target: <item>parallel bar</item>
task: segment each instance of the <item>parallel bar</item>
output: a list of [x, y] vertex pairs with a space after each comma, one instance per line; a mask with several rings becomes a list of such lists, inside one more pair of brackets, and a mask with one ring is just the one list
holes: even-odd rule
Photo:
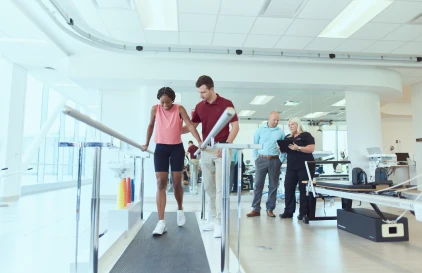
[[240, 267], [240, 244], [241, 216], [241, 195], [243, 186], [242, 183], [242, 175], [243, 177], [242, 168], [242, 164], [243, 160], [242, 155], [242, 151], [238, 149], [238, 177], [237, 181], [238, 185], [237, 191], [238, 201], [238, 273], [242, 272], [241, 271]]
[[230, 202], [230, 164], [231, 160], [230, 155], [230, 151], [227, 147], [222, 150], [222, 184], [223, 182], [222, 189], [222, 203], [221, 226], [222, 230], [221, 245], [221, 273], [229, 273], [229, 224]]
[[238, 144], [220, 143], [216, 143], [214, 146], [215, 148], [224, 149], [222, 148], [239, 149], [262, 149], [262, 144]]
[[91, 235], [90, 250], [91, 250], [90, 257], [90, 262], [89, 271], [92, 273], [98, 273], [98, 259], [99, 237], [99, 221], [100, 199], [100, 184], [101, 162], [101, 147], [95, 147], [94, 167], [93, 182], [92, 188], [91, 211], [91, 232], [90, 237]]
[[230, 107], [228, 107], [223, 113], [220, 117], [216, 124], [214, 126], [211, 131], [207, 137], [203, 142], [200, 148], [196, 151], [194, 155], [198, 155], [202, 149], [206, 148], [207, 146], [211, 141], [223, 128], [235, 115], [236, 113], [234, 108]]
[[140, 219], [143, 220], [143, 214], [144, 196], [144, 171], [145, 173], [144, 166], [145, 158], [141, 158], [141, 174], [140, 191], [140, 197], [139, 195], [140, 201]]
[[77, 191], [76, 212], [76, 236], [75, 241], [76, 239], [75, 246], [75, 272], [77, 273], [78, 271], [78, 249], [79, 233], [79, 229], [80, 209], [80, 204], [81, 190], [82, 170], [83, 150], [84, 149], [81, 145], [81, 147], [79, 147], [78, 160], [78, 172]]
[[202, 178], [201, 185], [201, 220], [205, 220], [206, 219], [205, 214], [205, 203], [206, 195], [204, 183], [203, 179]]
[[[91, 126], [100, 131], [116, 138], [137, 148], [138, 148], [143, 151], [143, 147], [139, 144], [132, 140], [126, 137], [106, 126], [101, 123], [96, 121], [85, 115], [77, 111], [70, 107], [66, 106], [65, 106], [62, 111], [63, 113], [68, 115], [86, 124]], [[154, 154], [150, 150], [146, 150], [147, 153]]]

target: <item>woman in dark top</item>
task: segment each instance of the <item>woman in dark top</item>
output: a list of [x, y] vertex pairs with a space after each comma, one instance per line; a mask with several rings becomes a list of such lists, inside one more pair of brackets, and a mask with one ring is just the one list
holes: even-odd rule
[[[285, 139], [293, 139], [293, 144], [289, 145], [289, 147], [292, 151], [287, 154], [287, 167], [285, 179], [285, 208], [284, 213], [279, 215], [282, 218], [292, 218], [296, 208], [295, 192], [297, 184], [299, 183], [300, 199], [300, 208], [298, 218], [300, 221], [307, 213], [307, 207], [308, 207], [306, 195], [306, 184], [301, 182], [309, 180], [305, 165], [305, 161], [314, 161], [313, 153], [315, 146], [315, 141], [313, 136], [304, 130], [300, 118], [291, 118], [288, 123], [291, 134], [287, 135]], [[312, 180], [315, 172], [315, 164], [309, 164], [309, 170], [312, 178]]]

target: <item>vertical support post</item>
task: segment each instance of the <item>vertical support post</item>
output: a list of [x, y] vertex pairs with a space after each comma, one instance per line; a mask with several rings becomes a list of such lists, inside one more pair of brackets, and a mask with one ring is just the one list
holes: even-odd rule
[[145, 171], [144, 170], [144, 166], [145, 158], [142, 157], [141, 160], [141, 174], [140, 191], [140, 197], [139, 195], [140, 201], [140, 219], [143, 220], [143, 214], [144, 196], [144, 180], [145, 174], [144, 176]]
[[76, 239], [75, 246], [75, 272], [78, 272], [78, 250], [79, 230], [80, 209], [81, 185], [82, 171], [83, 163], [82, 165], [83, 155], [83, 144], [81, 144], [79, 148], [78, 167], [77, 189], [76, 213], [76, 236], [75, 241]]
[[204, 195], [206, 195], [204, 183], [204, 181], [202, 178], [201, 189], [201, 220], [205, 220], [206, 219], [205, 214], [205, 202], [206, 196]]
[[230, 160], [231, 162], [230, 154], [230, 150], [227, 148], [223, 148], [222, 153], [223, 157], [222, 158], [222, 205], [221, 226], [222, 230], [221, 245], [221, 273], [229, 273], [229, 229], [230, 197]]
[[101, 147], [95, 147], [94, 163], [93, 166], [94, 166], [93, 183], [92, 188], [91, 211], [91, 227], [90, 260], [90, 264], [89, 268], [91, 273], [98, 273], [98, 259], [99, 237], [99, 229], [100, 191], [100, 183], [101, 161]]
[[242, 169], [242, 164], [243, 160], [242, 155], [242, 150], [238, 150], [238, 172], [237, 170], [238, 176], [237, 180], [238, 186], [237, 192], [238, 198], [238, 271], [239, 273], [241, 272], [240, 267], [240, 236], [241, 218], [241, 195], [243, 186], [242, 183], [242, 178], [243, 174]]

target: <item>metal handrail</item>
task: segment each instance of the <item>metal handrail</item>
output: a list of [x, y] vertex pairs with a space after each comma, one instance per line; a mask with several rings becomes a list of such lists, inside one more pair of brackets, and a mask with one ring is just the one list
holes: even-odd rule
[[[96, 273], [98, 272], [98, 255], [99, 239], [102, 235], [99, 234], [99, 222], [100, 200], [100, 189], [101, 157], [101, 151], [103, 147], [111, 147], [110, 143], [95, 142], [77, 143], [60, 142], [58, 147], [78, 147], [80, 151], [79, 155], [78, 174], [78, 185], [77, 208], [77, 232], [78, 232], [80, 196], [82, 157], [82, 150], [89, 147], [94, 148], [93, 179], [91, 205], [91, 222], [89, 272]], [[149, 150], [145, 150], [141, 145], [117, 132], [99, 122], [94, 120], [70, 107], [66, 106], [62, 111], [63, 113], [96, 129], [141, 150], [150, 154], [154, 154]], [[142, 158], [142, 168], [140, 192], [140, 201], [141, 209], [140, 218], [143, 219], [144, 179], [144, 158]], [[75, 266], [77, 269], [77, 253], [78, 245], [76, 242], [75, 262]], [[76, 240], [78, 240], [78, 236], [76, 236]], [[134, 168], [136, 167], [134, 162]]]
[[223, 113], [215, 125], [212, 129], [207, 137], [203, 142], [200, 148], [194, 154], [195, 156], [199, 154], [200, 153], [202, 149], [206, 148], [207, 146], [216, 135], [222, 130], [225, 125], [230, 122], [230, 120], [234, 117], [236, 113], [234, 108], [230, 107], [228, 107]]
[[153, 152], [149, 150], [145, 151], [141, 145], [130, 139], [115, 131], [101, 123], [89, 117], [70, 107], [66, 106], [65, 106], [62, 111], [63, 113], [72, 117], [100, 131], [118, 139], [134, 147], [138, 148], [142, 151], [147, 152], [151, 154], [153, 154]]

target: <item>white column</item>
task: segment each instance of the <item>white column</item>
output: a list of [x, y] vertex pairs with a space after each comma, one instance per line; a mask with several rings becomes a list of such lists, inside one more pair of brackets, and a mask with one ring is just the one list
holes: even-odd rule
[[[21, 166], [23, 134], [25, 97], [26, 85], [26, 78], [27, 74], [25, 70], [16, 65], [0, 59], [0, 93], [1, 97], [0, 108], [0, 130], [1, 134], [0, 143], [0, 168], [9, 167], [8, 174], [22, 172]], [[22, 174], [18, 174], [1, 179], [0, 186], [0, 197], [12, 197], [20, 195], [20, 187]]]
[[[380, 106], [380, 99], [378, 94], [367, 92], [359, 92], [345, 91], [346, 107], [347, 134], [348, 148], [348, 157], [352, 164], [352, 168], [357, 167], [362, 168], [367, 174], [369, 179], [372, 174], [369, 171], [369, 162], [367, 156], [367, 148], [376, 147], [382, 148], [382, 132]], [[351, 170], [348, 171], [351, 175]]]
[[[413, 86], [412, 89], [412, 106], [413, 114], [414, 140], [415, 142], [417, 138], [422, 138], [422, 83], [418, 84]], [[415, 157], [417, 174], [422, 174], [422, 142], [416, 142], [415, 145], [415, 152], [414, 150]], [[422, 178], [418, 178], [417, 185], [418, 183], [418, 190], [422, 191]]]

